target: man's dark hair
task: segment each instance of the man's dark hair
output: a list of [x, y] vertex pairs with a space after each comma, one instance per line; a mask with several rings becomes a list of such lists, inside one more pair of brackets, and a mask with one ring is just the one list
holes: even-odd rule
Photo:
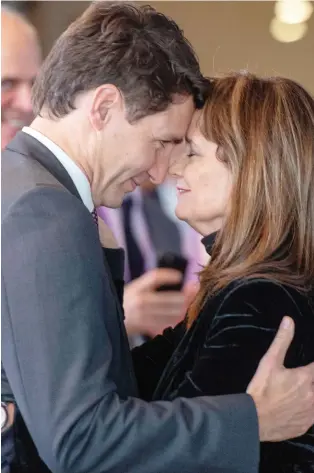
[[57, 40], [43, 65], [33, 88], [33, 104], [35, 113], [39, 114], [44, 107], [51, 118], [64, 116], [73, 110], [75, 99], [79, 93], [93, 89], [105, 83], [110, 83], [120, 89], [126, 102], [129, 121], [134, 121], [151, 114], [165, 110], [172, 101], [174, 94], [184, 94], [193, 95], [196, 106], [200, 107], [207, 88], [207, 82], [201, 74], [198, 61], [192, 47], [175, 22], [148, 5], [140, 7], [128, 2], [115, 2], [99, 1], [92, 4]]

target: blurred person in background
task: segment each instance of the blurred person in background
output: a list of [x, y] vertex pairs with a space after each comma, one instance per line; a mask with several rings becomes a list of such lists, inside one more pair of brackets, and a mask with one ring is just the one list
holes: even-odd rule
[[[41, 51], [37, 34], [35, 29], [24, 15], [7, 5], [1, 5], [1, 149], [3, 150], [19, 130], [24, 126], [30, 124], [33, 118], [31, 99], [31, 89], [41, 63]], [[15, 416], [15, 407], [13, 403], [8, 402], [2, 408], [1, 463], [1, 473], [10, 473], [10, 464], [14, 459], [14, 443], [12, 426]], [[4, 388], [1, 397], [2, 401], [7, 401]]]
[[[281, 78], [260, 79], [250, 74], [241, 73], [211, 80], [212, 89], [203, 110], [196, 112], [188, 131], [186, 152], [169, 171], [177, 180], [178, 195], [176, 214], [203, 235], [203, 243], [212, 258], [200, 274], [200, 290], [189, 311], [185, 322], [133, 351], [133, 358], [141, 395], [145, 400], [173, 400], [178, 396], [190, 398], [201, 395], [221, 395], [241, 392], [248, 384], [259, 362], [261, 356], [269, 346], [284, 314], [289, 314], [295, 321], [296, 334], [285, 358], [285, 366], [292, 368], [314, 361], [314, 100], [302, 87], [290, 80]], [[261, 444], [260, 473], [314, 473], [314, 426], [307, 433], [300, 438], [274, 444]]]
[[31, 89], [41, 63], [41, 51], [37, 34], [35, 29], [22, 14], [7, 6], [2, 6], [1, 11], [1, 149], [4, 149], [19, 130], [24, 126], [30, 124], [33, 118], [31, 99]]
[[[125, 323], [131, 347], [139, 344], [147, 338], [159, 334], [167, 327], [176, 325], [184, 317], [189, 304], [195, 296], [198, 288], [197, 279], [197, 274], [205, 260], [199, 235], [184, 222], [178, 220], [173, 211], [173, 199], [176, 191], [172, 181], [168, 180], [159, 186], [153, 185], [149, 180], [125, 198], [121, 208], [117, 209], [102, 208], [98, 209], [98, 214], [111, 228], [120, 246], [124, 248], [126, 256], [125, 265], [125, 280], [124, 299]], [[188, 262], [187, 270], [183, 281], [184, 285], [182, 291], [156, 291], [160, 286], [174, 284], [183, 276], [174, 269], [162, 268], [156, 268], [159, 257], [167, 252], [186, 257]]]

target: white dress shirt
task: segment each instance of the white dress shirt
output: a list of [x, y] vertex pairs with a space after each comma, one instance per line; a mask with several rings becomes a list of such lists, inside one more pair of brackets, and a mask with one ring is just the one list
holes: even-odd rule
[[32, 128], [28, 127], [23, 127], [22, 131], [26, 133], [34, 138], [43, 144], [46, 148], [50, 150], [65, 169], [69, 175], [73, 182], [84, 204], [91, 213], [94, 209], [92, 197], [90, 184], [86, 176], [76, 163], [56, 144], [48, 138], [38, 131]]

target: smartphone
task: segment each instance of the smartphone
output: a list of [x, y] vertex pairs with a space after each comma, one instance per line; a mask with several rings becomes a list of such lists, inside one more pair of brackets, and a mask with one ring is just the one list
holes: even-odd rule
[[165, 268], [174, 269], [182, 273], [182, 279], [181, 283], [170, 285], [163, 285], [158, 288], [157, 291], [181, 291], [184, 282], [184, 278], [188, 262], [186, 258], [182, 256], [172, 252], [167, 252], [163, 254], [158, 258], [157, 268]]

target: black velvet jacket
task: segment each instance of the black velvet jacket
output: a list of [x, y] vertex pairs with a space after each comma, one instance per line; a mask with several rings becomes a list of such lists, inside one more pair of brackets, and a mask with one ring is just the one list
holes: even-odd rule
[[[285, 367], [296, 367], [314, 361], [314, 297], [306, 297], [295, 290], [265, 279], [253, 279], [233, 282], [208, 301], [190, 330], [186, 331], [184, 323], [179, 324], [175, 329], [167, 329], [163, 335], [133, 350], [134, 367], [138, 381], [141, 397], [147, 400], [171, 400], [177, 397], [192, 397], [204, 395], [219, 395], [245, 392], [260, 360], [270, 345], [284, 315], [289, 315], [294, 319], [296, 327], [295, 337], [288, 351], [285, 362]], [[260, 473], [314, 473], [314, 427], [306, 434], [299, 438], [283, 442], [261, 444]], [[203, 241], [207, 248], [209, 241], [206, 237]]]

